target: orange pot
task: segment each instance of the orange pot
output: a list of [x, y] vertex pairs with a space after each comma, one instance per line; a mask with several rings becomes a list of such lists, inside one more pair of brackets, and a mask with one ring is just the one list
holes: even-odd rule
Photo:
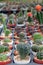
[[43, 60], [37, 59], [37, 57], [34, 57], [34, 62], [39, 64], [43, 64]]

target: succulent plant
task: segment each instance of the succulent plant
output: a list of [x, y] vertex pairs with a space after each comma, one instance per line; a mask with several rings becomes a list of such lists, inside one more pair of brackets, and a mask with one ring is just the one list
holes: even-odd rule
[[32, 46], [32, 51], [37, 52], [39, 51], [39, 47], [37, 45], [33, 45], [35, 46]]
[[17, 49], [19, 53], [21, 59], [25, 59], [27, 55], [28, 56], [30, 52], [30, 46], [29, 45], [24, 43], [21, 43], [17, 45]]
[[37, 43], [42, 43], [43, 39], [43, 35], [42, 37], [41, 33], [34, 33], [33, 36], [34, 41]]
[[41, 11], [42, 7], [41, 5], [36, 5], [35, 9], [36, 9], [37, 12], [36, 17], [40, 24], [43, 24], [43, 12]]
[[43, 51], [39, 52], [37, 52], [37, 58], [41, 60], [43, 59]]
[[7, 60], [7, 56], [4, 54], [0, 54], [0, 61], [2, 61]]
[[5, 33], [5, 36], [8, 36], [10, 34], [10, 30], [8, 29], [6, 29], [4, 33]]
[[0, 53], [2, 53], [10, 50], [9, 49], [7, 46], [5, 46], [1, 45], [0, 48]]

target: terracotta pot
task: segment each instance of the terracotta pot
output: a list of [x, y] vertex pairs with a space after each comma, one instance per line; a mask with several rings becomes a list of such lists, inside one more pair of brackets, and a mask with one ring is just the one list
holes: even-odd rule
[[33, 58], [35, 59], [33, 59], [35, 63], [42, 64], [43, 64], [43, 60], [41, 60], [36, 57]]

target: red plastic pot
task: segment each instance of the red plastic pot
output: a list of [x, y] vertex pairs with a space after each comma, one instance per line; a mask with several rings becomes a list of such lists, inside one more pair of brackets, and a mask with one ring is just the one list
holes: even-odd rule
[[4, 61], [0, 61], [0, 65], [5, 65], [11, 63], [11, 59], [9, 57], [8, 59]]
[[34, 62], [38, 64], [43, 64], [43, 60], [37, 59], [37, 57], [34, 57]]
[[13, 28], [17, 25], [15, 24], [8, 24], [8, 26], [7, 24], [8, 28]]

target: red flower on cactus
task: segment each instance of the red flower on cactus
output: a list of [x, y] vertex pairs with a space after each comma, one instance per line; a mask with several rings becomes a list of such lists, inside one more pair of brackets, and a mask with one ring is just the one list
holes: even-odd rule
[[42, 7], [43, 6], [38, 5], [37, 4], [35, 8], [37, 11], [41, 11]]
[[32, 17], [32, 12], [28, 12], [27, 16], [28, 15], [30, 17]]

